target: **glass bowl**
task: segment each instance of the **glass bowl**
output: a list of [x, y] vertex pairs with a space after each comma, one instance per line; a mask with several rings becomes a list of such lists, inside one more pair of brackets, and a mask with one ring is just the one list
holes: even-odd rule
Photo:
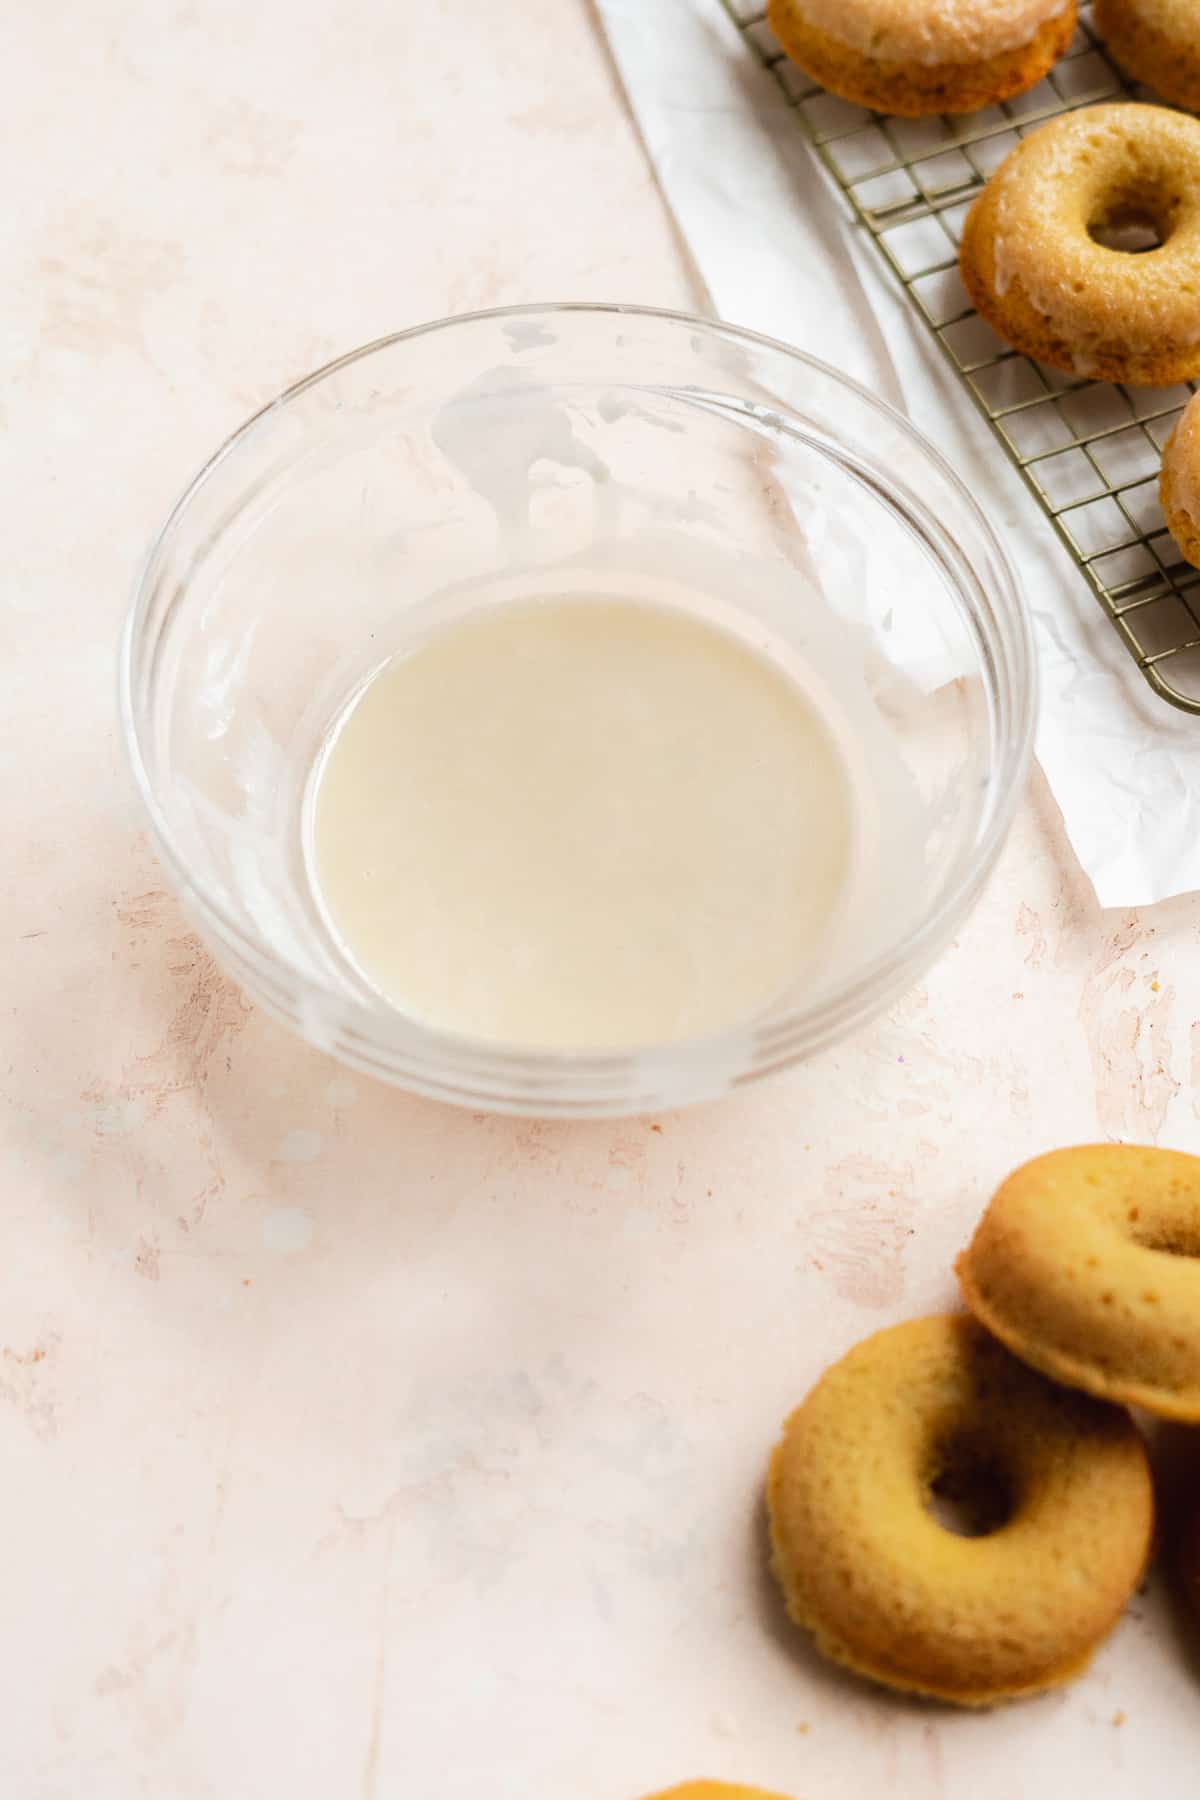
[[[999, 852], [1026, 772], [1036, 703], [1029, 624], [1007, 556], [964, 486], [913, 426], [863, 389], [799, 350], [717, 323], [630, 306], [552, 305], [465, 315], [401, 333], [348, 355], [296, 385], [237, 431], [195, 478], [158, 535], [139, 578], [121, 649], [121, 711], [130, 760], [164, 860], [215, 957], [266, 1010], [345, 1063], [407, 1089], [476, 1108], [545, 1115], [627, 1114], [693, 1103], [793, 1063], [846, 1034], [905, 990], [957, 929]], [[507, 599], [602, 591], [609, 596], [684, 606], [816, 675], [837, 698], [874, 780], [881, 874], [870, 919], [855, 921], [850, 950], [755, 1018], [719, 1035], [605, 1053], [529, 1050], [451, 1035], [398, 1012], [369, 989], [332, 937], [307, 869], [305, 795], [328, 728], [371, 667], [441, 623]]]

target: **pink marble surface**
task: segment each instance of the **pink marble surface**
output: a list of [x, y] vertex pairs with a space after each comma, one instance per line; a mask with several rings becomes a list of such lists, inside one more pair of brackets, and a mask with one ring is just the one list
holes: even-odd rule
[[853, 1044], [715, 1109], [614, 1125], [539, 1125], [455, 1114], [351, 1078], [265, 1021], [216, 973], [165, 891], [127, 783], [113, 732], [112, 653], [135, 557], [193, 466], [252, 407], [329, 354], [425, 317], [492, 303], [572, 296], [694, 305], [693, 289], [586, 6], [578, 0], [346, 0], [338, 7], [97, 3], [14, 14], [4, 69], [12, 190], [5, 218], [3, 651], [7, 842], [0, 906], [8, 954], [0, 1052], [0, 1470], [4, 1704], [0, 1792], [14, 1800], [249, 1800], [257, 1795], [622, 1800], [695, 1771], [760, 1782], [806, 1798], [1044, 1795], [1069, 1781], [1094, 1797], [1184, 1795], [1200, 1758], [1198, 1671], [1157, 1579], [1084, 1680], [1056, 1697], [975, 1719], [894, 1702], [824, 1669], [782, 1621], [763, 1573], [760, 1477], [777, 1423], [826, 1362], [870, 1328], [953, 1300], [948, 1266], [995, 1180], [1015, 1161], [1054, 1143], [1109, 1134], [1200, 1148], [1200, 903], [1102, 915], [1071, 866], [1052, 807], [1036, 781], [998, 875], [961, 939], [920, 989]]

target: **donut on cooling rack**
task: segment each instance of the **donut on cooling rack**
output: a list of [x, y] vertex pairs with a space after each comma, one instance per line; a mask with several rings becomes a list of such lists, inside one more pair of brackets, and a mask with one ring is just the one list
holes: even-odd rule
[[1094, 23], [1112, 56], [1128, 74], [1177, 106], [1200, 112], [1200, 21], [1195, 0], [1095, 0]]
[[964, 1298], [974, 1315], [1017, 1356], [1053, 1379], [1095, 1395], [1181, 1421], [1200, 1419], [1200, 1156], [1120, 1144], [1103, 1144], [1053, 1152], [1022, 1166], [1000, 1186], [956, 1268]]
[[1184, 558], [1200, 569], [1200, 394], [1191, 400], [1165, 446], [1160, 482], [1160, 498], [1167, 525]]
[[[1200, 119], [1149, 105], [1110, 103], [1082, 109], [1051, 120], [1022, 141], [997, 169], [967, 215], [960, 251], [961, 276], [975, 308], [1009, 344], [1036, 360], [1078, 375], [1138, 385], [1168, 385], [1200, 374]], [[1141, 252], [1107, 247], [1095, 234], [1146, 225], [1158, 236], [1158, 246]]]
[[1076, 25], [1077, 0], [770, 0], [767, 21], [788, 56], [830, 92], [880, 112], [912, 117], [971, 112], [1028, 90], [1044, 77], [1069, 44]]
[[[774, 1567], [790, 1613], [828, 1657], [883, 1684], [967, 1706], [980, 1706], [1045, 1690], [1074, 1676], [1117, 1621], [1147, 1562], [1153, 1526], [1152, 1489], [1144, 1447], [1127, 1413], [1050, 1383], [1015, 1359], [968, 1316], [925, 1318], [885, 1330], [855, 1347], [823, 1377], [787, 1423], [770, 1465], [768, 1496]], [[934, 1495], [968, 1500], [967, 1519], [978, 1535], [957, 1535], [930, 1511]]]

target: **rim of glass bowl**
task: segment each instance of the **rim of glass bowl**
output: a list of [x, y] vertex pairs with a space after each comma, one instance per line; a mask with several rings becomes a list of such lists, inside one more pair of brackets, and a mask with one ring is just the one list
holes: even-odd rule
[[[217, 450], [189, 483], [153, 540], [137, 577], [119, 651], [119, 706], [126, 751], [163, 860], [218, 957], [257, 1003], [319, 1047], [366, 1073], [428, 1096], [498, 1111], [577, 1116], [625, 1114], [709, 1098], [803, 1059], [881, 1011], [913, 983], [949, 940], [977, 897], [1000, 851], [1019, 798], [1034, 734], [1037, 679], [1029, 618], [1012, 565], [988, 520], [950, 464], [901, 413], [829, 364], [775, 338], [677, 311], [624, 303], [554, 302], [489, 309], [436, 320], [376, 339], [302, 378], [244, 422]], [[943, 564], [951, 556], [949, 575], [979, 642], [992, 722], [994, 763], [978, 828], [953, 884], [916, 928], [813, 1006], [800, 1006], [770, 1023], [742, 1025], [719, 1034], [624, 1051], [528, 1050], [447, 1033], [382, 1007], [377, 1010], [316, 980], [241, 926], [183, 862], [156, 794], [147, 742], [152, 732], [155, 659], [143, 642], [160, 557], [199, 491], [260, 421], [339, 371], [403, 342], [477, 323], [564, 314], [643, 317], [783, 357], [839, 384], [900, 429], [964, 502], [990, 555], [986, 586], [923, 503], [891, 469], [872, 468], [856, 449], [846, 457], [859, 473], [871, 475]], [[154, 641], [165, 630], [179, 595], [163, 609]]]

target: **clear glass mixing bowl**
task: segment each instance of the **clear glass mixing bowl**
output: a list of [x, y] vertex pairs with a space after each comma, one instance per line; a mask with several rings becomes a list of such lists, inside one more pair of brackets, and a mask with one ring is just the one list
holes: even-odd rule
[[[129, 756], [164, 859], [215, 956], [260, 1005], [343, 1062], [411, 1090], [478, 1108], [558, 1116], [632, 1113], [698, 1101], [797, 1061], [881, 1010], [910, 984], [959, 926], [999, 852], [1026, 770], [1036, 703], [1029, 625], [1009, 562], [978, 507], [946, 463], [897, 412], [803, 352], [720, 324], [628, 306], [551, 305], [462, 316], [393, 336], [347, 356], [298, 384], [235, 433], [194, 480], [159, 534], [139, 579], [121, 650], [121, 706]], [[310, 880], [304, 846], [305, 793], [325, 733], [367, 671], [441, 622], [508, 598], [599, 591], [684, 606], [817, 672], [842, 699], [878, 776], [888, 903], [828, 980], [807, 980], [765, 1014], [718, 1036], [603, 1054], [520, 1050], [437, 1031], [381, 1002], [334, 943]], [[887, 782], [903, 783], [906, 803], [890, 805]]]

